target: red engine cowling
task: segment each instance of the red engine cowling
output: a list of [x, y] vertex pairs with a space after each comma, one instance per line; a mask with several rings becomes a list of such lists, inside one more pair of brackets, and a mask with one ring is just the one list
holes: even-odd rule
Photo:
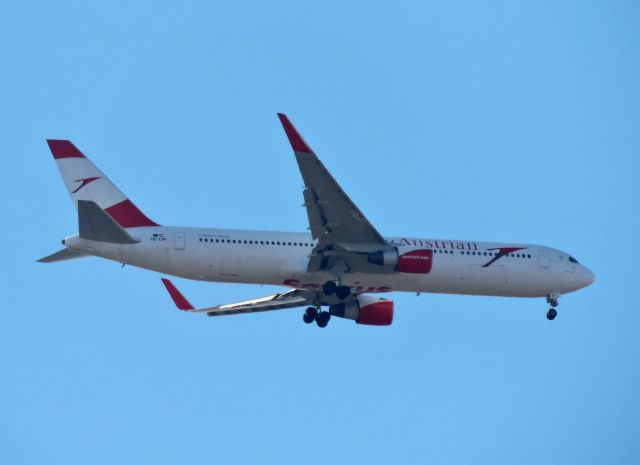
[[417, 249], [405, 252], [400, 254], [398, 248], [393, 248], [368, 254], [368, 261], [373, 264], [392, 267], [395, 271], [407, 273], [422, 274], [426, 274], [430, 272], [432, 267], [433, 250], [429, 249]]
[[358, 324], [383, 326], [392, 324], [393, 318], [393, 312], [394, 306], [393, 302], [382, 298], [377, 298], [363, 295], [359, 295], [355, 300], [345, 304], [332, 305], [329, 309], [330, 314], [337, 317], [355, 320]]
[[433, 250], [429, 249], [417, 249], [403, 254], [399, 256], [396, 270], [400, 272], [411, 273], [426, 274], [430, 272], [432, 267]]
[[392, 301], [382, 300], [377, 302], [366, 305], [360, 308], [360, 311], [358, 319], [356, 319], [356, 323], [366, 325], [374, 325], [383, 326], [392, 324], [393, 318], [394, 305]]

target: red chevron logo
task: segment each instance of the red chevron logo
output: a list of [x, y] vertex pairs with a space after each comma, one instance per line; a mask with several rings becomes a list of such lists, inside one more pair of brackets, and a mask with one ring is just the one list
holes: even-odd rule
[[75, 182], [79, 182], [81, 183], [76, 189], [72, 191], [72, 193], [76, 193], [81, 189], [90, 183], [96, 180], [102, 178], [100, 177], [88, 177], [90, 178], [86, 178], [75, 180]]
[[510, 254], [517, 251], [522, 250], [527, 248], [524, 247], [504, 247], [500, 248], [492, 248], [486, 250], [496, 250], [499, 252], [491, 260], [481, 267], [487, 267], [489, 266], [501, 258]]

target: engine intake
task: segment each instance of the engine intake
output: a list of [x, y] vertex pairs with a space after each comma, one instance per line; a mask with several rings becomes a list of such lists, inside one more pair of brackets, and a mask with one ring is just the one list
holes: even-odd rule
[[430, 272], [432, 267], [433, 250], [429, 249], [416, 249], [400, 254], [398, 248], [390, 249], [369, 253], [367, 258], [368, 262], [376, 265], [393, 267], [394, 270], [399, 272], [419, 274], [426, 274]]

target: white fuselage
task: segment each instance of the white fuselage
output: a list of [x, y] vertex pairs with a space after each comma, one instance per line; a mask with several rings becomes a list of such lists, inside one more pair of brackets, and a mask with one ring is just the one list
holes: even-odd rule
[[[116, 244], [86, 240], [74, 235], [65, 239], [65, 245], [70, 249], [166, 274], [197, 280], [216, 282], [282, 285], [296, 288], [319, 289], [323, 283], [333, 278], [326, 272], [307, 272], [309, 257], [315, 244], [309, 234], [299, 233], [157, 226], [151, 227], [127, 228], [128, 233], [140, 242], [133, 244]], [[358, 293], [400, 291], [523, 297], [542, 297], [552, 294], [565, 294], [589, 285], [593, 280], [593, 274], [562, 251], [543, 246], [484, 242], [398, 238], [388, 238], [400, 251], [420, 248], [433, 250], [432, 266], [430, 272], [425, 274], [399, 273], [374, 274], [345, 273], [341, 281]], [[517, 248], [515, 252], [501, 256], [487, 266], [500, 249]]]

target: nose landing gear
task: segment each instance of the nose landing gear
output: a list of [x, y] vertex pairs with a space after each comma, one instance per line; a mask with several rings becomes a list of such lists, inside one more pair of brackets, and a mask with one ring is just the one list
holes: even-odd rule
[[551, 321], [555, 319], [557, 315], [557, 311], [555, 307], [559, 306], [558, 305], [558, 301], [559, 295], [557, 294], [549, 294], [546, 299], [548, 304], [550, 305], [550, 309], [548, 311], [546, 315], [547, 319]]

